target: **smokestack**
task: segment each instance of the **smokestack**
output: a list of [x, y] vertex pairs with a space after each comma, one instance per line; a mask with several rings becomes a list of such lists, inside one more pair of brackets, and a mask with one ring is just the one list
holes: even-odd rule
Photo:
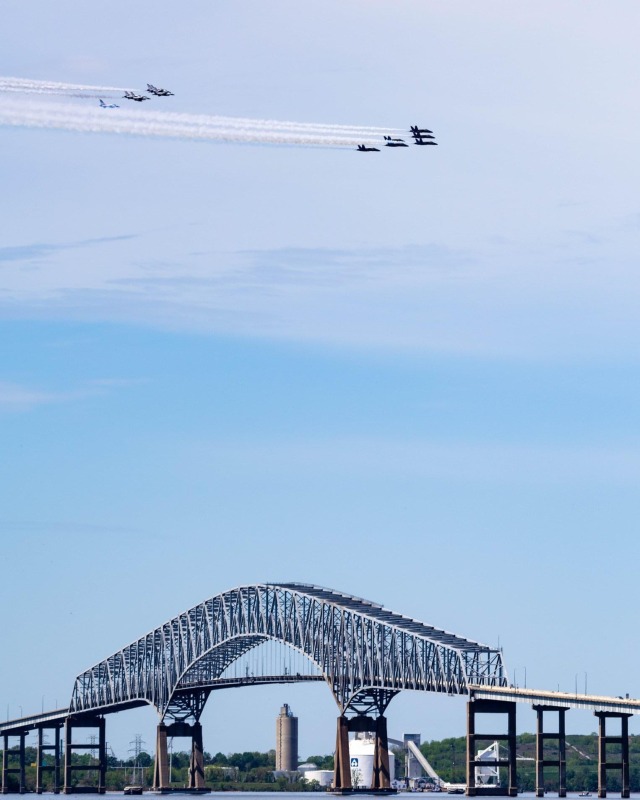
[[288, 704], [284, 704], [281, 709], [279, 715], [276, 720], [276, 770], [289, 771], [296, 771], [298, 763], [298, 718], [293, 715]]

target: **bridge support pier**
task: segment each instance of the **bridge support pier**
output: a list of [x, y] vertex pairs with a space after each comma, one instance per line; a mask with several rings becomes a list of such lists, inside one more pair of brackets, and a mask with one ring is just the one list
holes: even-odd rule
[[[78, 793], [93, 793], [104, 794], [106, 790], [106, 769], [107, 765], [106, 750], [106, 740], [105, 736], [106, 726], [104, 717], [70, 717], [65, 720], [64, 777], [63, 793], [67, 794]], [[75, 787], [72, 783], [72, 775], [73, 771], [94, 771], [98, 773], [98, 787]], [[78, 728], [90, 728], [98, 730], [98, 743], [73, 743], [73, 731]], [[77, 750], [92, 751], [98, 750], [98, 761], [97, 765], [73, 764], [72, 760], [73, 752]]]
[[160, 723], [157, 728], [156, 751], [153, 786], [154, 791], [171, 791], [167, 743], [168, 736], [191, 738], [191, 756], [190, 760], [188, 789], [192, 791], [207, 791], [205, 783], [202, 728], [199, 722], [191, 724], [179, 720], [168, 725]]
[[337, 790], [352, 789], [349, 748], [349, 721], [345, 715], [340, 715], [337, 719], [337, 729], [333, 788]]
[[[558, 767], [558, 796], [562, 798], [566, 797], [566, 749], [565, 726], [565, 714], [568, 708], [539, 705], [532, 705], [537, 714], [536, 753], [536, 797], [541, 798], [545, 795], [544, 782], [544, 767]], [[554, 711], [558, 713], [558, 733], [545, 733], [543, 717], [545, 711]], [[546, 740], [557, 740], [558, 746], [558, 760], [544, 759], [544, 744]]]
[[386, 718], [381, 714], [376, 718], [361, 714], [349, 719], [344, 715], [338, 716], [337, 725], [336, 750], [334, 765], [334, 779], [333, 786], [334, 790], [350, 790], [354, 789], [352, 781], [349, 747], [349, 732], [375, 733], [372, 782], [370, 787], [359, 787], [377, 790], [391, 789], [391, 780], [389, 764], [387, 724]]
[[376, 720], [373, 773], [371, 789], [390, 789], [391, 785], [388, 747], [387, 722], [386, 717], [380, 715]]
[[189, 788], [200, 790], [205, 788], [204, 767], [203, 747], [202, 726], [198, 721], [192, 728], [192, 745], [189, 772]]
[[[44, 790], [43, 779], [43, 773], [51, 772], [53, 776], [53, 785], [50, 790], [56, 794], [60, 793], [61, 782], [60, 735], [61, 725], [53, 725], [54, 737], [54, 744], [44, 744], [44, 735], [47, 726], [42, 726], [38, 727], [38, 740], [36, 762], [36, 793], [42, 794]], [[54, 763], [48, 765], [44, 763], [44, 757], [47, 751], [53, 751], [54, 759]]]
[[157, 726], [156, 751], [154, 770], [153, 789], [157, 791], [170, 788], [170, 782], [167, 743], [167, 726], [162, 723]]
[[[21, 732], [16, 734], [3, 734], [4, 743], [2, 761], [2, 783], [1, 794], [7, 794], [13, 792], [22, 794], [26, 792], [25, 751], [25, 744], [26, 732]], [[9, 785], [9, 777], [12, 773], [18, 775], [18, 787], [12, 791]], [[12, 736], [19, 738], [18, 750], [9, 751], [9, 740]], [[15, 756], [18, 755], [18, 764], [15, 766]], [[12, 761], [14, 766], [10, 766]]]
[[[598, 754], [599, 758], [598, 767], [598, 798], [607, 798], [607, 769], [619, 769], [621, 773], [621, 798], [630, 798], [629, 763], [629, 750], [628, 721], [630, 714], [611, 712], [595, 711], [595, 715], [599, 721]], [[621, 725], [621, 736], [606, 736], [606, 718], [619, 718]], [[616, 762], [607, 761], [607, 748], [609, 744], [621, 746], [621, 760]]]
[[[467, 796], [502, 796], [517, 797], [516, 745], [516, 703], [511, 701], [472, 699], [467, 705]], [[475, 779], [475, 766], [484, 766], [507, 767], [508, 773], [508, 782], [506, 787], [482, 786], [477, 786]], [[486, 714], [507, 714], [507, 734], [486, 733], [480, 734], [476, 733], [475, 715], [479, 713]], [[508, 752], [508, 759], [503, 759], [476, 761], [476, 744], [483, 741], [506, 741]]]

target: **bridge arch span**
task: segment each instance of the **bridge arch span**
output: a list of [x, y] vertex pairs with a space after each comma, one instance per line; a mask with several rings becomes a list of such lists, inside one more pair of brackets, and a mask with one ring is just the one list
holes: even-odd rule
[[239, 587], [210, 598], [175, 617], [77, 676], [74, 684], [69, 711], [73, 714], [86, 712], [103, 713], [137, 705], [152, 704], [162, 717], [184, 718], [185, 710], [197, 719], [210, 691], [223, 686], [222, 673], [235, 661], [265, 641], [274, 640], [297, 650], [314, 663], [330, 688], [342, 714], [376, 706], [380, 714], [394, 694], [404, 689], [466, 695], [469, 685], [506, 686], [501, 651], [387, 610], [378, 604], [326, 588], [303, 583], [265, 583]]

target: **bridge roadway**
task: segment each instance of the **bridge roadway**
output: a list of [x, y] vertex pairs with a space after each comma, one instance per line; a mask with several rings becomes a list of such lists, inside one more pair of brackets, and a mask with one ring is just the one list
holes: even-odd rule
[[[541, 705], [550, 708], [571, 708], [617, 714], [640, 715], [640, 699], [571, 693], [514, 687], [488, 687], [472, 684], [468, 686], [470, 700], [484, 700], [511, 701], [533, 705]], [[51, 711], [0, 722], [0, 735], [17, 735], [58, 723], [62, 725], [70, 714], [69, 707]], [[230, 688], [243, 686], [303, 682], [321, 682], [325, 679], [321, 676], [307, 675], [292, 675], [288, 676], [254, 676], [237, 678], [219, 679], [217, 688]], [[123, 710], [120, 706], [109, 709], [104, 709], [101, 713], [116, 713]]]
[[596, 713], [600, 712], [604, 713], [636, 715], [640, 713], [640, 700], [626, 697], [614, 697], [522, 688], [511, 687], [489, 687], [471, 684], [468, 686], [470, 699], [520, 702], [534, 705], [540, 705], [550, 708], [570, 708], [590, 710]]

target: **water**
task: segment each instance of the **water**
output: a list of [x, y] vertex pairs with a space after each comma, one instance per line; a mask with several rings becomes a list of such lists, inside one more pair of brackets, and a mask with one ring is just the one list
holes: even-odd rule
[[[335, 796], [327, 792], [253, 792], [233, 791], [217, 792], [213, 791], [209, 794], [203, 794], [203, 799], [209, 796], [222, 797], [228, 795], [249, 800], [274, 800], [274, 796], [282, 796], [284, 800], [317, 800], [322, 797], [326, 800], [334, 800]], [[397, 796], [401, 800], [417, 800], [418, 795], [422, 800], [434, 800], [438, 799], [443, 800], [448, 796], [444, 793], [417, 793], [400, 791]], [[110, 791], [103, 795], [96, 793], [83, 793], [75, 796], [79, 798], [92, 798], [96, 800], [108, 796], [124, 797], [123, 792], [119, 791]], [[192, 793], [172, 792], [170, 796], [194, 798]], [[518, 794], [518, 798], [535, 798], [535, 792], [522, 792]], [[620, 793], [608, 791], [607, 798], [620, 798]], [[567, 792], [566, 798], [579, 798], [579, 792]], [[557, 793], [547, 792], [545, 796], [546, 799], [557, 797]], [[142, 797], [160, 797], [150, 792], [145, 792]], [[362, 793], [364, 798], [374, 798], [375, 795]], [[632, 793], [630, 797], [640, 797], [639, 793]], [[597, 793], [592, 793], [593, 800], [597, 799]], [[44, 792], [44, 796], [49, 794], [53, 797], [53, 793]], [[484, 796], [486, 798], [497, 797], [499, 796]]]

